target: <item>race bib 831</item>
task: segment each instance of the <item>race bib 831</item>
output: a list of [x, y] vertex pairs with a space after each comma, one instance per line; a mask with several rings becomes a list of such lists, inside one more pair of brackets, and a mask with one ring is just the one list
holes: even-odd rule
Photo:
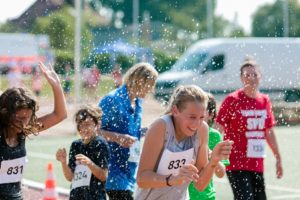
[[24, 169], [26, 162], [26, 158], [25, 156], [23, 157], [11, 160], [5, 160], [1, 162], [0, 175], [0, 184], [9, 183], [20, 182], [22, 178], [23, 172], [24, 174]]

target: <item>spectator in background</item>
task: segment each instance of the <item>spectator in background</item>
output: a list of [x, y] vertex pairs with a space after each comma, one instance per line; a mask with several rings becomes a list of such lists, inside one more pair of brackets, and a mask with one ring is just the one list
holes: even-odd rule
[[229, 139], [234, 141], [232, 152], [230, 159], [230, 164], [227, 168], [226, 171], [234, 196], [235, 200], [245, 199], [258, 200], [266, 200], [264, 176], [264, 160], [266, 149], [266, 142], [269, 145], [276, 159], [276, 172], [277, 178], [281, 178], [283, 174], [282, 162], [274, 131], [275, 121], [270, 100], [268, 96], [259, 92], [259, 84], [261, 80], [261, 74], [260, 67], [256, 64], [254, 60], [246, 60], [242, 65], [240, 69], [240, 77], [243, 87], [228, 95], [223, 102], [216, 119], [217, 126], [224, 134], [224, 139]]
[[98, 94], [98, 93], [97, 89], [101, 78], [101, 74], [100, 71], [96, 65], [94, 65], [90, 68], [85, 68], [83, 71], [83, 85], [87, 92], [88, 98], [91, 98], [93, 101], [95, 97], [96, 99], [96, 94]]
[[15, 87], [23, 87], [24, 83], [23, 85], [22, 73], [21, 70], [19, 66], [15, 65], [16, 66], [12, 66], [9, 70], [8, 75], [7, 73], [7, 77], [9, 84], [9, 86], [10, 88]]
[[40, 96], [41, 91], [42, 89], [43, 83], [41, 74], [38, 68], [36, 67], [34, 67], [32, 73], [33, 71], [32, 78], [32, 89], [35, 94], [37, 97]]
[[72, 87], [72, 78], [71, 73], [72, 75], [72, 69], [70, 64], [66, 64], [65, 67], [63, 79], [63, 90], [66, 98], [69, 103], [70, 99], [70, 94]]
[[122, 78], [121, 69], [121, 65], [117, 63], [114, 67], [111, 73], [112, 77], [113, 77], [114, 83], [115, 88], [117, 88], [121, 86], [122, 84]]

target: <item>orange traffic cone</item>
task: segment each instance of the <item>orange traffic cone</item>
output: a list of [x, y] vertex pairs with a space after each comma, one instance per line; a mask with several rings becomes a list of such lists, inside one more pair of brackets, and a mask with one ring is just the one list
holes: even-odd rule
[[53, 165], [52, 163], [48, 163], [47, 174], [47, 178], [45, 182], [45, 188], [43, 192], [43, 200], [58, 200], [58, 195], [55, 188], [56, 187], [56, 183], [53, 170]]

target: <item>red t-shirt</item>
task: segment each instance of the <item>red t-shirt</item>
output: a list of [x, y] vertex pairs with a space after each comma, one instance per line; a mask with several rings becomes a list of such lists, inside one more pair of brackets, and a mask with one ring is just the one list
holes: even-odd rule
[[224, 140], [228, 139], [234, 141], [233, 148], [230, 157], [230, 165], [225, 170], [243, 170], [259, 172], [263, 172], [264, 168], [263, 162], [264, 152], [266, 146], [265, 134], [267, 129], [272, 128], [275, 124], [275, 119], [271, 107], [271, 103], [267, 95], [260, 93], [259, 92], [256, 98], [251, 98], [245, 95], [244, 91], [240, 89], [228, 95], [223, 102], [221, 106], [217, 117], [216, 122], [222, 125], [224, 129]]

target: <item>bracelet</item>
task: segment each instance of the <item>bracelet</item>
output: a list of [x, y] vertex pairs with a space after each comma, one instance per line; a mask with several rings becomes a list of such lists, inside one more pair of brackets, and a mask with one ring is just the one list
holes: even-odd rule
[[166, 185], [170, 187], [173, 186], [169, 183], [170, 177], [171, 179], [172, 174], [168, 175], [165, 179], [166, 181]]

